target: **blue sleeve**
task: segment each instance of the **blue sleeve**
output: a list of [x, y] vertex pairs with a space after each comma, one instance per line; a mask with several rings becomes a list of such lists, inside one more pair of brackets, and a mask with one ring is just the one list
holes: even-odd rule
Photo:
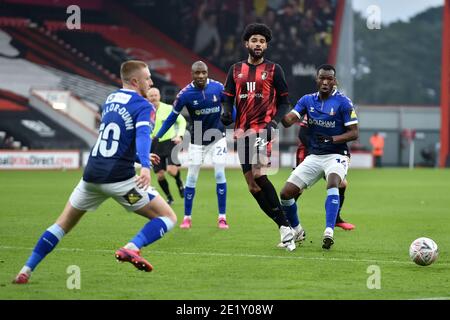
[[172, 126], [176, 121], [177, 118], [179, 114], [174, 111], [172, 111], [167, 118], [163, 123], [160, 129], [155, 136], [155, 138], [161, 138]]
[[184, 95], [186, 89], [182, 89], [178, 94], [174, 102], [173, 103], [173, 109], [175, 112], [179, 114], [182, 110], [186, 103], [185, 100], [185, 93]]
[[150, 168], [151, 164], [149, 154], [150, 156], [151, 141], [150, 136], [151, 132], [149, 118], [150, 120], [151, 105], [148, 103], [136, 117], [136, 145], [137, 157], [140, 159], [137, 162], [141, 163], [142, 167]]
[[359, 123], [358, 122], [357, 115], [354, 107], [352, 102], [349, 98], [345, 97], [343, 97], [341, 104], [341, 112], [344, 122], [344, 126], [348, 126]]
[[142, 167], [150, 168], [151, 165], [149, 156], [150, 154], [151, 145], [150, 132], [151, 131], [149, 126], [141, 126], [136, 129], [136, 146], [137, 154], [139, 158]]

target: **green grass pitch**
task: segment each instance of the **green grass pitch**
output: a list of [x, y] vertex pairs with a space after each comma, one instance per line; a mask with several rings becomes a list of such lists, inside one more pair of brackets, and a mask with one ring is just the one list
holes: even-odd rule
[[[87, 213], [80, 223], [37, 268], [28, 285], [14, 285], [10, 282], [24, 263], [42, 232], [55, 221], [81, 175], [81, 171], [0, 172], [0, 299], [256, 299], [399, 299], [450, 298], [450, 170], [422, 169], [382, 169], [378, 170], [349, 170], [349, 185], [342, 214], [345, 219], [355, 224], [357, 229], [351, 231], [335, 230], [335, 244], [329, 252], [321, 249], [321, 238], [325, 223], [324, 202], [326, 193], [324, 181], [320, 181], [300, 197], [301, 222], [307, 233], [307, 241], [291, 253], [275, 247], [279, 239], [279, 233], [274, 223], [263, 214], [247, 190], [243, 176], [239, 170], [227, 170], [229, 230], [218, 230], [217, 225], [217, 205], [213, 170], [201, 170], [194, 203], [192, 230], [182, 230], [177, 226], [161, 240], [145, 248], [142, 253], [154, 266], [155, 270], [150, 273], [139, 272], [130, 264], [115, 263], [114, 251], [128, 241], [147, 222], [144, 218], [126, 212], [112, 200], [108, 200], [95, 213]], [[410, 261], [408, 251], [411, 241], [422, 236], [430, 237], [438, 244], [441, 254], [432, 266], [421, 267]], [[72, 265], [78, 266], [81, 273], [81, 289], [68, 289], [67, 282], [71, 275], [67, 270]], [[183, 216], [183, 202], [176, 193], [174, 179], [168, 179], [176, 200], [173, 206], [180, 222]], [[290, 172], [285, 169], [270, 178], [279, 192]], [[369, 289], [373, 279], [372, 268], [379, 268], [380, 288]], [[157, 185], [155, 175], [152, 182]]]

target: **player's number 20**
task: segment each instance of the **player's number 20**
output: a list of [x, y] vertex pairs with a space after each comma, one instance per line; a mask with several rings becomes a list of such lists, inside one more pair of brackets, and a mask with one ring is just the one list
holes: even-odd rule
[[[92, 156], [97, 156], [98, 152], [104, 157], [108, 158], [113, 156], [117, 152], [119, 144], [120, 134], [120, 128], [117, 124], [112, 122], [105, 127], [104, 123], [101, 124], [99, 130], [99, 136], [95, 145], [92, 151]], [[108, 140], [111, 134], [112, 132], [112, 140], [108, 149]]]

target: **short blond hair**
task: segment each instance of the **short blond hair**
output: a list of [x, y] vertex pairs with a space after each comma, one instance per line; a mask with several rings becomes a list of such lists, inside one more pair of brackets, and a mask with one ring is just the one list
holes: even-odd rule
[[145, 62], [138, 60], [130, 60], [123, 62], [121, 65], [120, 72], [120, 76], [122, 81], [128, 83], [131, 79], [134, 73], [139, 70], [141, 69], [148, 68], [148, 66]]

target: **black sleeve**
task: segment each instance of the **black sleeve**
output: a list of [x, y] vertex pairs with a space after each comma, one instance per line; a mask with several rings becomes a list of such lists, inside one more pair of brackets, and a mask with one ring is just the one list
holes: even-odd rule
[[234, 65], [229, 69], [228, 74], [225, 82], [224, 89], [224, 98], [223, 107], [225, 112], [227, 112], [232, 113], [232, 109], [234, 104], [235, 97], [236, 87], [233, 75], [234, 71]]
[[274, 87], [276, 91], [276, 101], [277, 111], [272, 120], [278, 124], [284, 116], [284, 115], [290, 111], [290, 107], [289, 103], [287, 82], [285, 78], [284, 73], [280, 65], [276, 64], [275, 66], [274, 79]]
[[298, 137], [302, 144], [307, 148], [309, 148], [309, 128], [304, 126], [300, 126], [299, 133], [298, 132]]
[[276, 91], [277, 97], [277, 103], [276, 101], [277, 106], [279, 106], [283, 104], [289, 104], [288, 92], [288, 88], [283, 69], [282, 69], [280, 65], [276, 64], [275, 66], [274, 79], [274, 87]]

